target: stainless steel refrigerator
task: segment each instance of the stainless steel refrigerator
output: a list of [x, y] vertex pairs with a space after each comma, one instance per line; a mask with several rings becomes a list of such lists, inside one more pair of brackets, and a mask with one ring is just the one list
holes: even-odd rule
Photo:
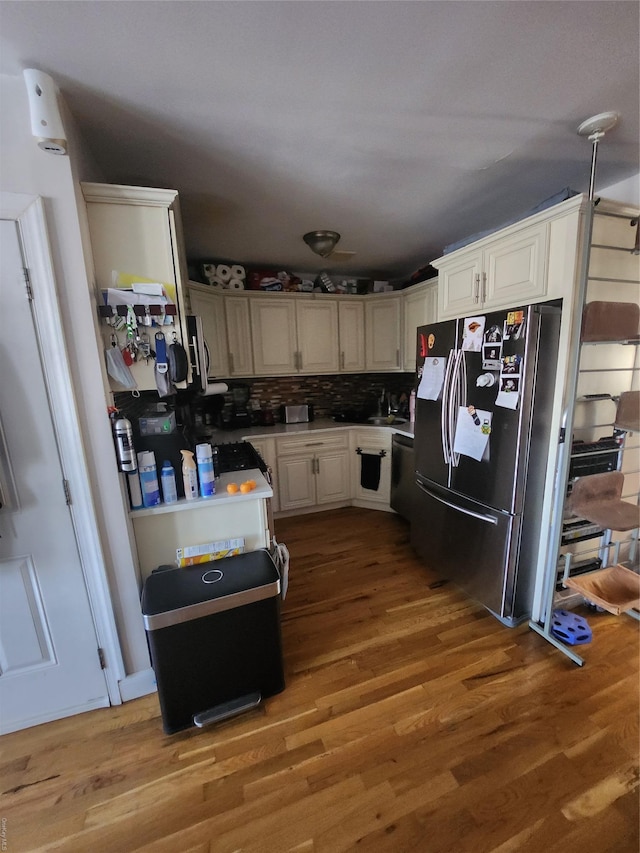
[[416, 506], [411, 525], [412, 546], [428, 566], [455, 583], [507, 625], [512, 627], [530, 616], [541, 515], [559, 340], [561, 302], [554, 301], [418, 327], [416, 420], [415, 424]]

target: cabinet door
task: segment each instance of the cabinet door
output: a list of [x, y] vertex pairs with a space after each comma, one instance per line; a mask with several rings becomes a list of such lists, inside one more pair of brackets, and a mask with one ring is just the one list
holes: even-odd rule
[[338, 303], [340, 367], [341, 372], [351, 373], [365, 371], [365, 330], [364, 303], [359, 301], [342, 301]]
[[397, 296], [378, 299], [371, 297], [365, 302], [366, 330], [366, 370], [371, 371], [388, 371], [399, 370], [401, 366], [401, 298]]
[[229, 373], [229, 366], [227, 358], [227, 346], [223, 297], [215, 292], [205, 293], [190, 286], [189, 296], [192, 313], [200, 316], [202, 320], [203, 331], [209, 352], [208, 377], [226, 377]]
[[253, 356], [249, 307], [249, 297], [244, 296], [238, 297], [225, 297], [224, 302], [227, 331], [229, 376], [248, 376], [253, 375]]
[[[112, 275], [114, 271], [147, 279], [168, 285], [167, 292], [182, 314], [182, 295], [176, 274], [180, 261], [169, 214], [170, 207], [177, 195], [174, 191], [143, 189], [96, 184], [83, 184], [97, 289], [101, 291], [113, 286]], [[130, 368], [140, 390], [157, 390], [153, 363], [151, 359], [134, 363]], [[181, 341], [180, 322], [161, 327], [166, 339], [171, 341], [174, 330]], [[107, 347], [113, 328], [103, 323], [102, 332]], [[121, 348], [126, 342], [126, 330], [117, 333]], [[114, 391], [122, 390], [121, 386], [109, 379]]]
[[473, 315], [481, 308], [480, 301], [480, 290], [482, 266], [482, 253], [478, 251], [473, 251], [464, 254], [450, 263], [444, 263], [440, 266], [438, 279], [439, 309], [438, 315], [440, 320]]
[[272, 487], [273, 491], [272, 506], [272, 511], [276, 513], [279, 509], [279, 503], [277, 477], [275, 441], [271, 438], [260, 439], [244, 437], [251, 443], [261, 456], [266, 465], [271, 469]]
[[349, 469], [349, 450], [341, 450], [318, 453], [315, 458], [316, 478], [316, 500], [318, 504], [322, 504], [349, 501], [351, 496]]
[[338, 304], [333, 300], [296, 301], [297, 336], [299, 356], [298, 361], [299, 372], [307, 374], [330, 373], [337, 373], [339, 368], [338, 325]]
[[403, 364], [403, 370], [414, 372], [416, 368], [417, 336], [417, 327], [435, 322], [437, 318], [437, 280], [427, 286], [417, 285], [403, 292], [404, 326], [403, 341], [404, 339]]
[[296, 304], [294, 300], [282, 298], [275, 294], [268, 297], [260, 298], [252, 297], [250, 302], [251, 334], [253, 346], [254, 374], [270, 376], [281, 375], [289, 375], [297, 371]]
[[315, 505], [315, 477], [313, 472], [315, 460], [313, 453], [304, 455], [280, 458], [278, 462], [278, 475], [279, 507], [281, 511], [300, 509]]
[[[391, 448], [392, 434], [390, 430], [369, 428], [353, 430], [350, 437], [352, 468], [353, 497], [358, 505], [372, 503], [386, 509], [390, 509], [391, 459]], [[362, 455], [357, 453], [358, 448], [364, 453], [380, 457], [380, 477], [377, 490], [362, 487]]]
[[484, 254], [484, 266], [486, 274], [486, 294], [483, 293], [485, 310], [534, 302], [546, 295], [545, 264], [547, 237], [547, 222], [535, 227], [529, 227], [525, 231], [504, 238], [488, 245]]

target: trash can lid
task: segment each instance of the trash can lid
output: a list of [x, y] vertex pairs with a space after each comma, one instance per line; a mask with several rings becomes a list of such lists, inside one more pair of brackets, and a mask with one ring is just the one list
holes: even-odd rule
[[152, 574], [145, 580], [142, 596], [142, 612], [146, 630], [154, 630], [205, 616], [279, 595], [280, 591], [279, 573], [271, 556], [265, 548], [257, 551], [236, 555], [186, 568], [167, 570]]

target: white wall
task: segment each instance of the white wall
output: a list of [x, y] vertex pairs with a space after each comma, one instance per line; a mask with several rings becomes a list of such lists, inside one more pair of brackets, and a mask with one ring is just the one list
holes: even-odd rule
[[130, 542], [129, 522], [123, 502], [106, 405], [103, 355], [96, 330], [97, 314], [94, 294], [89, 282], [85, 262], [83, 207], [79, 207], [79, 179], [99, 180], [101, 176], [92, 169], [90, 158], [77, 136], [71, 118], [62, 104], [63, 117], [69, 145], [69, 156], [57, 156], [41, 151], [31, 133], [26, 87], [22, 78], [0, 75], [0, 149], [2, 153], [0, 190], [41, 196], [44, 202], [67, 350], [74, 381], [74, 388], [108, 579], [125, 667], [127, 675], [148, 670], [150, 665], [145, 634], [140, 611], [137, 571]]
[[640, 172], [632, 177], [605, 188], [596, 190], [596, 196], [636, 206], [640, 206]]

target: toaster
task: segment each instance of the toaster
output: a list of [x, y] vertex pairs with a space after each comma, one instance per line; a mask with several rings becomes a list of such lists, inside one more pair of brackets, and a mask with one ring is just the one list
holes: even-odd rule
[[313, 421], [313, 406], [309, 404], [305, 404], [303, 405], [282, 405], [280, 410], [281, 422], [289, 424], [296, 423], [303, 423]]

